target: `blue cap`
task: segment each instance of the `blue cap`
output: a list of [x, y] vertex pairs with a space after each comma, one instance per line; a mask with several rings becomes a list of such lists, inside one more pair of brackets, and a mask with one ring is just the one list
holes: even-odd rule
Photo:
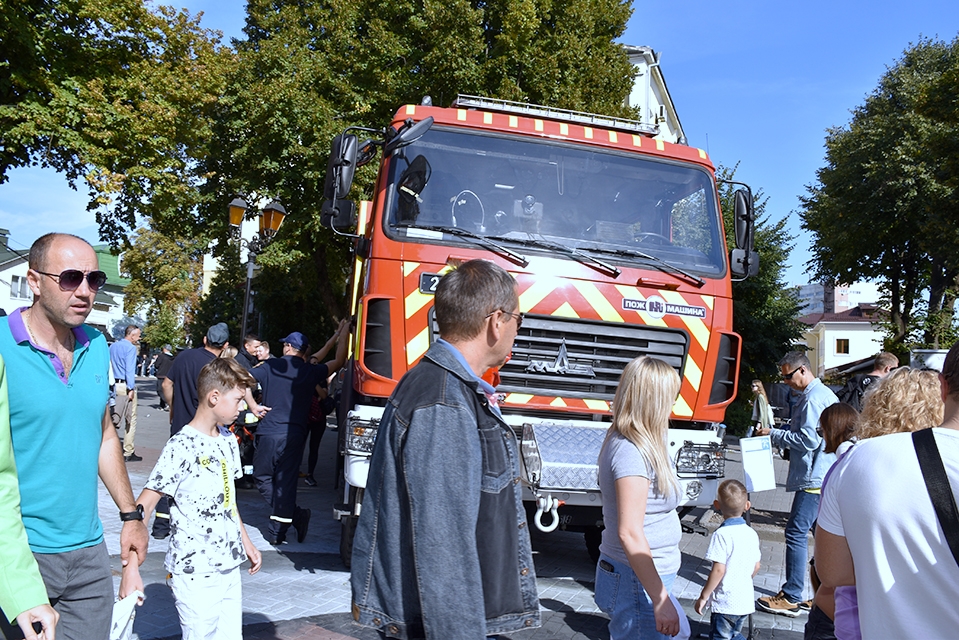
[[288, 344], [298, 351], [303, 352], [306, 348], [309, 342], [303, 333], [296, 331], [281, 339], [281, 343]]

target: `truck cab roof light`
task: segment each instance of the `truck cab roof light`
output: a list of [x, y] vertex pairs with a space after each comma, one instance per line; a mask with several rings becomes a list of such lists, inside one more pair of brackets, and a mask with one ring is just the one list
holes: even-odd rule
[[556, 120], [590, 126], [640, 134], [652, 137], [659, 134], [659, 127], [655, 125], [645, 124], [639, 121], [531, 104], [505, 100], [460, 94], [451, 106], [458, 108], [472, 108], [537, 118]]

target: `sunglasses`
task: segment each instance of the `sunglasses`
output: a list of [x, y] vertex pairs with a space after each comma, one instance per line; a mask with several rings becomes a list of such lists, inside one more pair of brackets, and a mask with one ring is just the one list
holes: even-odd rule
[[782, 379], [785, 380], [790, 380], [794, 374], [801, 370], [804, 366], [804, 365], [795, 369], [789, 373], [787, 374], [782, 374]]
[[[524, 317], [524, 313], [511, 313], [500, 309], [503, 314], [511, 317], [515, 317], [517, 322], [517, 331], [521, 328], [523, 321]], [[493, 310], [495, 311], [489, 313], [485, 318], [490, 318], [497, 311]]]
[[37, 273], [51, 277], [57, 281], [62, 291], [72, 291], [77, 290], [85, 278], [92, 291], [97, 291], [103, 287], [107, 280], [107, 275], [102, 271], [92, 271], [86, 274], [79, 270], [73, 269], [67, 269], [58, 274], [37, 271]]

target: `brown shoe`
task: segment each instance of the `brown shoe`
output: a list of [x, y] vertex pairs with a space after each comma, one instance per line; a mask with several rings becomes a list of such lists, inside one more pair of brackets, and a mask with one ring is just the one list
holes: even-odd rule
[[774, 596], [768, 597], [762, 597], [756, 600], [756, 604], [759, 609], [770, 613], [792, 617], [796, 617], [801, 613], [800, 603], [790, 601], [782, 591]]

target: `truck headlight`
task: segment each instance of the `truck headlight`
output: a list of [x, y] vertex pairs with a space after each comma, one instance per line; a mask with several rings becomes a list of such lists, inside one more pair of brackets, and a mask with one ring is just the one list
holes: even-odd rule
[[686, 497], [690, 500], [694, 500], [699, 497], [702, 492], [703, 486], [701, 482], [697, 480], [694, 480], [687, 483], [685, 491]]
[[698, 444], [687, 440], [682, 448], [678, 451], [676, 461], [676, 469], [679, 477], [713, 478], [719, 478], [724, 476], [726, 444], [717, 443]]
[[346, 453], [370, 454], [372, 452], [378, 427], [379, 420], [374, 418], [363, 419], [351, 411], [348, 415], [347, 423], [346, 446]]

